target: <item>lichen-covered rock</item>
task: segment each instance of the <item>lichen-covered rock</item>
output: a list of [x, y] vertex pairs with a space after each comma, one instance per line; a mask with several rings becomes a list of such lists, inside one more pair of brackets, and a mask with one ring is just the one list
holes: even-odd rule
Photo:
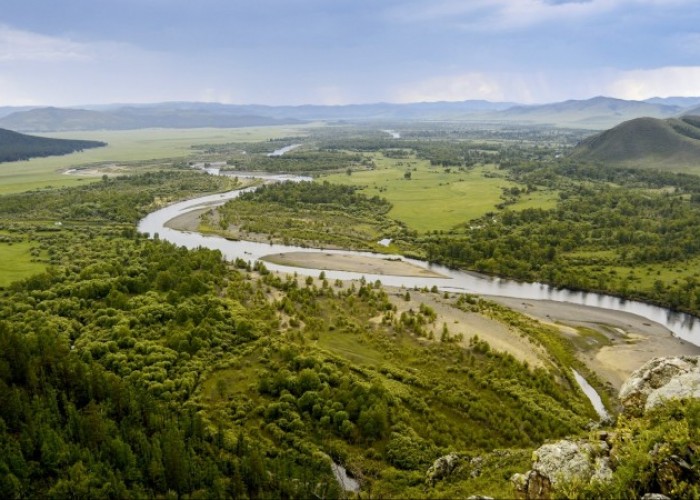
[[484, 463], [484, 457], [478, 456], [473, 458], [469, 462], [470, 471], [469, 473], [470, 477], [475, 478], [480, 476], [482, 472], [482, 468]]
[[641, 500], [672, 500], [668, 496], [658, 493], [645, 493], [641, 498]]
[[582, 484], [597, 481], [608, 481], [612, 476], [612, 471], [609, 464], [609, 445], [604, 441], [578, 441], [562, 440], [557, 442], [544, 445], [534, 452], [532, 470], [525, 474], [516, 474], [510, 478], [517, 493], [521, 498], [549, 498], [561, 483], [574, 483]]
[[461, 460], [460, 456], [455, 453], [450, 453], [450, 454], [440, 457], [434, 461], [433, 465], [429, 468], [426, 474], [426, 483], [432, 486], [438, 481], [448, 477], [456, 468], [460, 464]]
[[510, 479], [515, 489], [517, 496], [524, 499], [545, 499], [550, 497], [552, 493], [552, 486], [549, 478], [543, 476], [536, 471], [532, 470], [524, 474], [514, 474]]
[[700, 368], [694, 371], [683, 374], [673, 378], [665, 385], [650, 393], [645, 404], [645, 411], [655, 407], [668, 400], [677, 399], [696, 398], [700, 399]]
[[656, 358], [651, 360], [634, 372], [621, 388], [619, 395], [625, 413], [634, 416], [639, 416], [650, 409], [670, 399], [695, 398], [700, 398], [700, 356], [685, 356], [681, 357]]

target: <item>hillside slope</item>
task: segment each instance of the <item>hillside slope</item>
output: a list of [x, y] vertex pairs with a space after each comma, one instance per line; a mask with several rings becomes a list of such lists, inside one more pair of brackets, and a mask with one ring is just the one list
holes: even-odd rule
[[669, 118], [678, 114], [683, 108], [662, 104], [624, 100], [606, 97], [596, 97], [588, 100], [571, 100], [558, 103], [532, 106], [520, 106], [498, 113], [499, 118], [507, 120], [518, 120], [531, 123], [594, 129], [605, 129], [616, 125], [624, 121], [644, 116], [649, 116], [657, 118]]
[[700, 167], [700, 117], [686, 116], [679, 119], [675, 118], [664, 120], [653, 118], [639, 118], [627, 121], [611, 129], [582, 141], [573, 152], [572, 157], [581, 160], [602, 162], [608, 164], [632, 166], [649, 166], [665, 168], [685, 168]]
[[56, 155], [62, 155], [85, 149], [106, 146], [106, 143], [97, 141], [79, 140], [56, 139], [32, 136], [4, 129], [0, 129], [0, 162], [24, 160], [35, 157], [42, 157]]

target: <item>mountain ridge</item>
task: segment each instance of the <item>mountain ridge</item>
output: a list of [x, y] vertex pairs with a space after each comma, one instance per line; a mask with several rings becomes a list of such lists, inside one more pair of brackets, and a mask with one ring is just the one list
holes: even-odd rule
[[[191, 128], [210, 127], [219, 128], [295, 124], [313, 121], [360, 121], [433, 120], [479, 122], [495, 122], [522, 125], [550, 126], [604, 130], [627, 120], [640, 117], [667, 118], [676, 117], [689, 112], [696, 113], [700, 107], [695, 107], [700, 98], [657, 98], [652, 101], [635, 101], [599, 96], [590, 99], [565, 101], [545, 104], [526, 105], [509, 102], [495, 102], [479, 100], [402, 103], [381, 103], [338, 105], [294, 105], [226, 104], [206, 102], [169, 102], [145, 104], [96, 105], [73, 108], [44, 107], [28, 109], [22, 108], [12, 113], [8, 108], [3, 108], [4, 116], [0, 113], [0, 127], [23, 132], [40, 132], [86, 130], [118, 130], [148, 128]], [[676, 103], [688, 103], [691, 107], [683, 107]]]

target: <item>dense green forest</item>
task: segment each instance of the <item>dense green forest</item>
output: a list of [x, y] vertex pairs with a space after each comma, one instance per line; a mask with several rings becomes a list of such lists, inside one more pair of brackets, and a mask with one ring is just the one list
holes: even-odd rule
[[78, 151], [93, 148], [107, 146], [105, 142], [82, 140], [54, 139], [27, 135], [4, 129], [0, 129], [0, 163], [4, 162], [26, 160], [30, 158], [69, 154]]
[[253, 192], [245, 193], [238, 198], [229, 202], [205, 219], [208, 223], [204, 228], [232, 237], [251, 240], [252, 235], [258, 235], [269, 241], [317, 247], [336, 247], [363, 250], [383, 250], [377, 241], [386, 237], [403, 240], [407, 231], [406, 227], [386, 216], [391, 206], [387, 201], [376, 196], [371, 198], [356, 193], [356, 188], [325, 183], [298, 182], [294, 183], [281, 183], [265, 185]]

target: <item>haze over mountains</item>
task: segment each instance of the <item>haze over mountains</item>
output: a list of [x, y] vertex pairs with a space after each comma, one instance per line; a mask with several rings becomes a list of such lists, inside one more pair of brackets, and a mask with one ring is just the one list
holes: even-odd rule
[[527, 125], [545, 125], [602, 130], [612, 127], [624, 121], [641, 117], [670, 118], [698, 112], [700, 97], [653, 98], [646, 101], [633, 101], [601, 97], [585, 100], [574, 100], [542, 105], [520, 105], [515, 103], [474, 100], [454, 102], [430, 102], [399, 104], [384, 103], [330, 106], [326, 105], [282, 106], [220, 104], [216, 103], [180, 102], [135, 105], [85, 106], [78, 109], [47, 107], [33, 108], [0, 108], [0, 127], [23, 132], [39, 132], [93, 130], [118, 130], [148, 128], [187, 128], [210, 127], [231, 128], [238, 127], [292, 124], [318, 120], [335, 121], [447, 120], [500, 122]]

